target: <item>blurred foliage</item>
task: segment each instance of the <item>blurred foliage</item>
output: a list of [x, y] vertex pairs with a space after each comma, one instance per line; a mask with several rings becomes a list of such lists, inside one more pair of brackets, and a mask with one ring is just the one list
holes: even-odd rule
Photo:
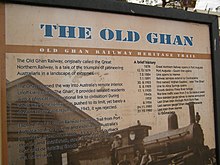
[[145, 5], [156, 6], [169, 8], [186, 9], [190, 8], [194, 8], [196, 4], [196, 0], [119, 0], [122, 1], [126, 1], [128, 2], [141, 4]]
[[186, 8], [184, 9], [190, 8], [194, 8], [196, 4], [196, 0], [162, 0], [162, 7], [166, 7], [179, 8], [181, 9]]

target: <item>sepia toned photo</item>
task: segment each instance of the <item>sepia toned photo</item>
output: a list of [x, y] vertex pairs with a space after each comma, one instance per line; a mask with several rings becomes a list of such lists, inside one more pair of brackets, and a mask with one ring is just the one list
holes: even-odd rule
[[[102, 124], [97, 121], [63, 98], [47, 87], [34, 77], [30, 76], [26, 76], [12, 82], [8, 82], [7, 87], [7, 94], [8, 98], [7, 107], [8, 138], [9, 154], [9, 159], [11, 163], [16, 162], [20, 164], [44, 164], [75, 164], [81, 165], [92, 164], [107, 164], [112, 165], [123, 164], [123, 162], [127, 162], [126, 164], [138, 165], [143, 164], [176, 164], [180, 163], [185, 164], [216, 164], [215, 148], [209, 148], [204, 142], [204, 132], [200, 123], [201, 115], [200, 117], [199, 110], [195, 111], [195, 106], [193, 102], [188, 102], [188, 117], [190, 121], [186, 127], [179, 128], [178, 123], [178, 116], [174, 113], [170, 114], [166, 116], [168, 130], [151, 135], [149, 132], [154, 129], [153, 126], [146, 125], [142, 125], [139, 119], [135, 125], [113, 132], [103, 131]], [[32, 96], [37, 93], [38, 99]], [[17, 96], [13, 95], [17, 92]]]

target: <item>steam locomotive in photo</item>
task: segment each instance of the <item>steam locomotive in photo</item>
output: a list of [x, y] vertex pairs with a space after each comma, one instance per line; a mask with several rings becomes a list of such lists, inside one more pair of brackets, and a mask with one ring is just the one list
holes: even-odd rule
[[[114, 132], [109, 134], [109, 139], [105, 140], [98, 141], [92, 145], [83, 147], [73, 151], [67, 153], [68, 157], [68, 164], [75, 165], [116, 165], [120, 164], [119, 162], [126, 158], [131, 165], [135, 165], [134, 161], [136, 152], [139, 151], [143, 156], [145, 149], [152, 159], [144, 165], [216, 165], [216, 160], [215, 149], [209, 149], [209, 147], [204, 144], [204, 136], [203, 131], [199, 122], [200, 118], [198, 112], [195, 116], [194, 103], [189, 103], [190, 124], [186, 127], [178, 128], [178, 123], [177, 116], [175, 113], [168, 115], [168, 130], [154, 135], [149, 135], [148, 133], [151, 128], [150, 126], [141, 125], [140, 123], [134, 126], [121, 130]], [[113, 148], [114, 138], [119, 140], [118, 144], [119, 145]]]

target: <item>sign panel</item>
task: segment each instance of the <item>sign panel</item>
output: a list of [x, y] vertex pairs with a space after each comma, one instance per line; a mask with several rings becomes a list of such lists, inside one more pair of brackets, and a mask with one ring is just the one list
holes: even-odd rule
[[113, 165], [126, 163], [135, 164], [176, 164], [181, 162], [185, 164], [216, 164], [216, 145], [215, 134], [212, 71], [212, 64], [209, 26], [205, 24], [119, 14], [69, 9], [42, 7], [13, 4], [6, 4], [4, 13], [5, 25], [5, 48], [7, 108], [7, 154], [8, 164], [48, 164]]

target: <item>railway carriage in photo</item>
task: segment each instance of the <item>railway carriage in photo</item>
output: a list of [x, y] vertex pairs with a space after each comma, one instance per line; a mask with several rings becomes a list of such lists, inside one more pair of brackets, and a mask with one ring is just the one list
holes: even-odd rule
[[[204, 144], [204, 136], [202, 128], [195, 114], [194, 103], [189, 103], [190, 124], [182, 128], [178, 128], [178, 123], [177, 116], [175, 113], [168, 115], [168, 130], [163, 132], [158, 133], [153, 135], [149, 135], [150, 126], [142, 125], [138, 121], [138, 124], [112, 133], [108, 134], [108, 138], [86, 146], [77, 149], [68, 153], [68, 160], [69, 164], [90, 165], [118, 165], [125, 155], [128, 161], [133, 165], [136, 151], [138, 151], [143, 155], [145, 149], [151, 157], [151, 160], [146, 164], [151, 165], [207, 165], [216, 164], [215, 155], [215, 149], [209, 149], [209, 147]], [[112, 145], [116, 136], [120, 139], [120, 144], [112, 152]]]

